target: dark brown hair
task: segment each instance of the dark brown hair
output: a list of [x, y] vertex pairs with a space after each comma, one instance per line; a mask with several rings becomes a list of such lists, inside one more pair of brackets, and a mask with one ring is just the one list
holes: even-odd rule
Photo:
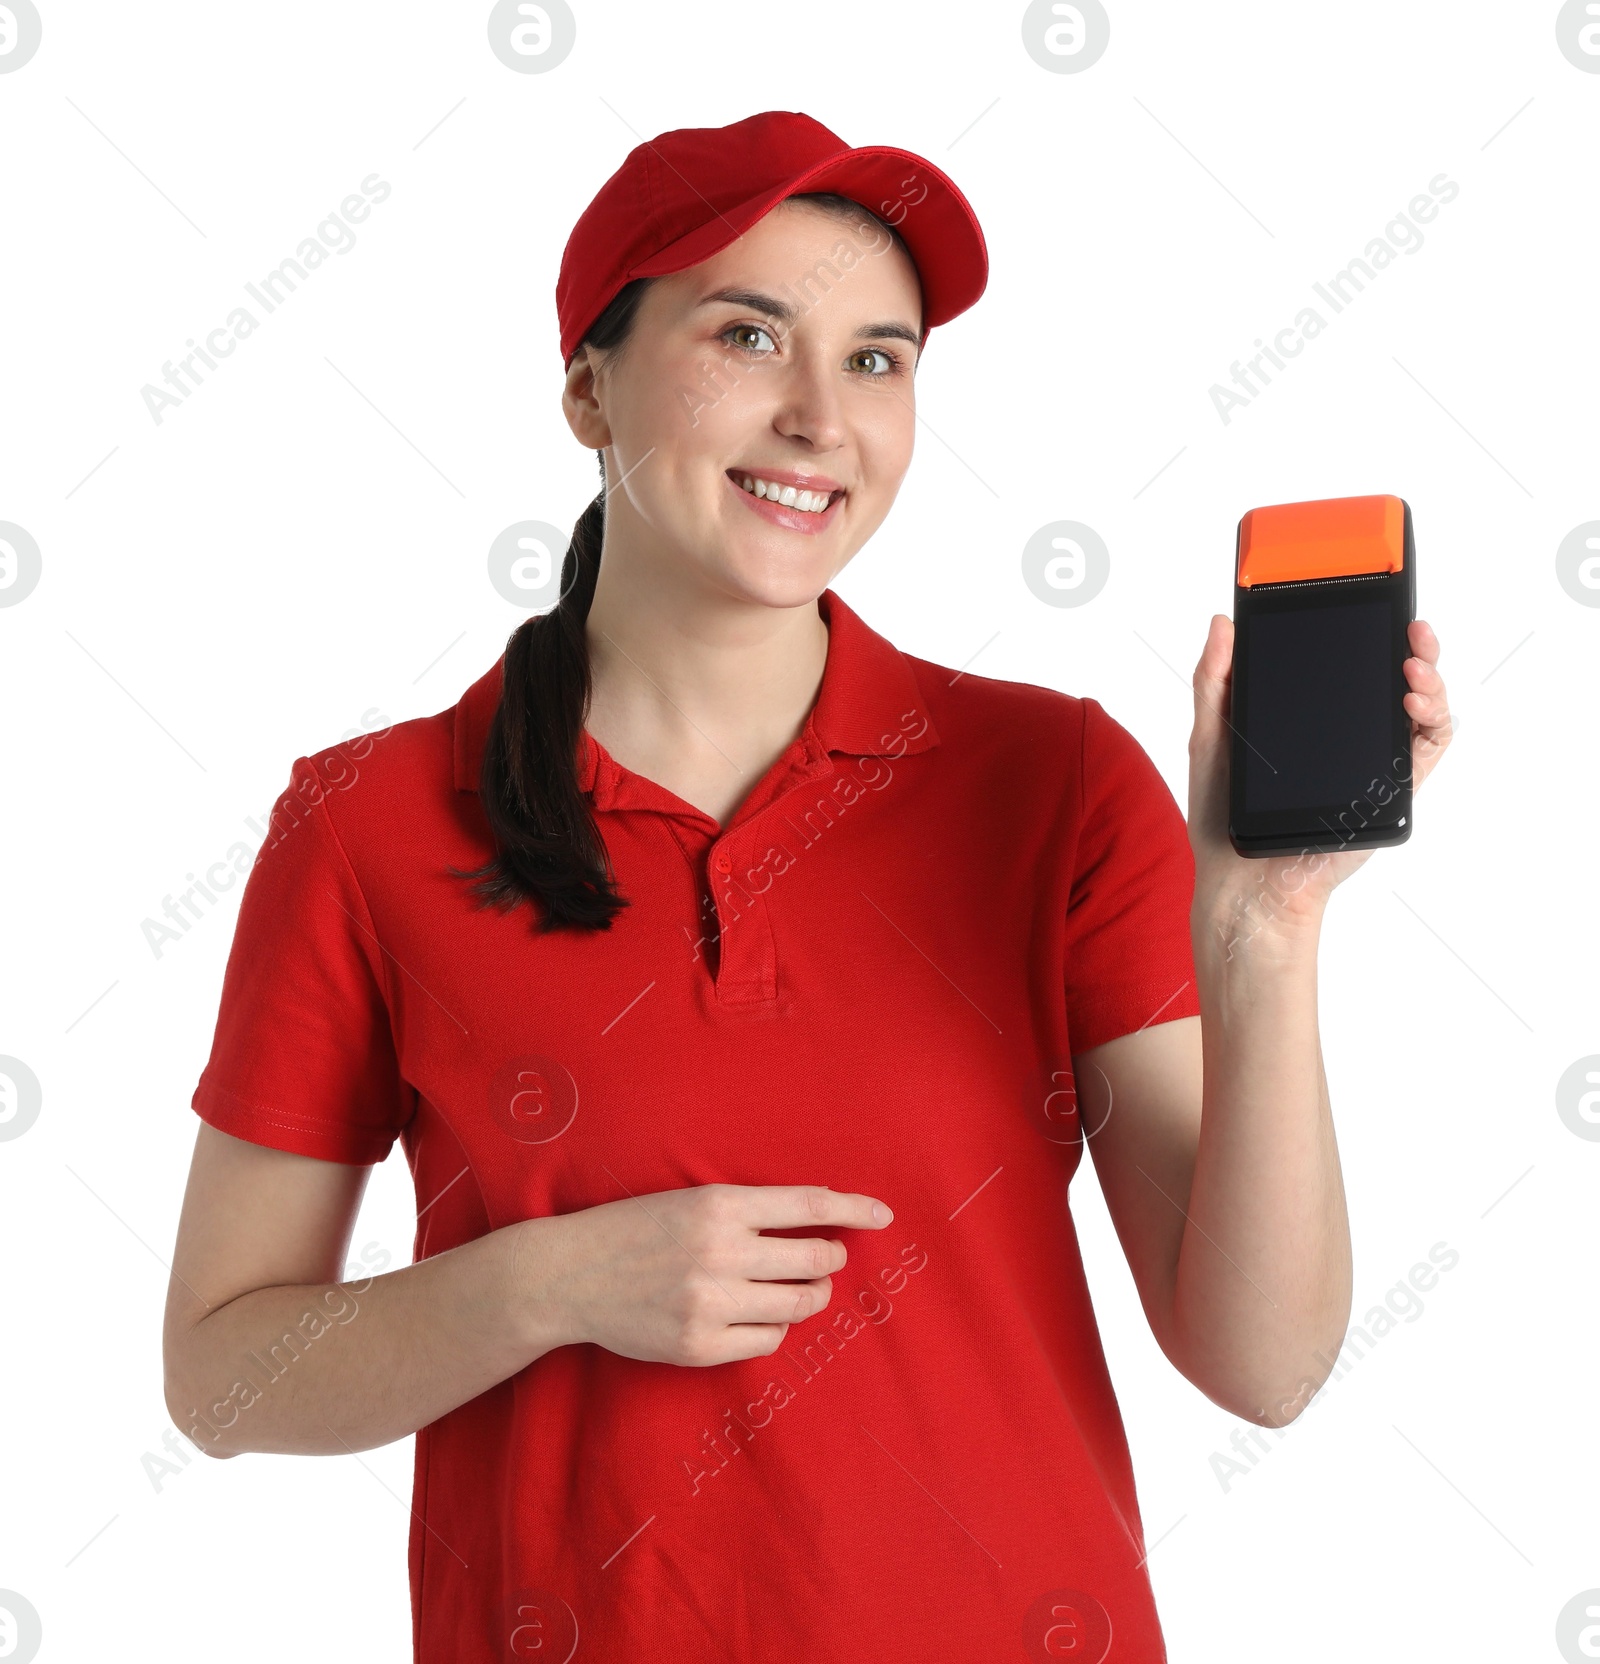
[[[502, 694], [486, 738], [478, 794], [498, 849], [483, 867], [452, 873], [469, 880], [480, 901], [509, 911], [524, 900], [536, 903], [535, 929], [605, 930], [629, 900], [618, 892], [606, 844], [577, 781], [576, 758], [592, 688], [586, 630], [603, 548], [607, 486], [603, 451], [598, 451], [602, 489], [579, 516], [562, 564], [558, 602], [550, 612], [531, 617], [511, 634], [504, 653]], [[625, 284], [578, 343], [614, 351], [625, 346], [650, 277]], [[911, 251], [898, 231], [852, 199], [833, 193], [802, 193], [783, 200], [805, 202], [836, 216], [872, 221], [909, 257]]]

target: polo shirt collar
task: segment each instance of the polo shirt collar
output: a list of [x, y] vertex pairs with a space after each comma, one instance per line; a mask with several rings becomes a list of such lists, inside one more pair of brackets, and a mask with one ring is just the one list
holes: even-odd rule
[[[820, 757], [832, 753], [899, 756], [924, 751], [941, 742], [907, 657], [859, 617], [833, 590], [827, 588], [818, 599], [819, 611], [828, 628], [828, 645], [822, 681], [801, 740]], [[488, 729], [499, 702], [504, 656], [468, 688], [455, 708], [454, 735], [455, 787], [476, 792]], [[619, 766], [582, 730], [577, 761], [579, 789], [609, 800]]]

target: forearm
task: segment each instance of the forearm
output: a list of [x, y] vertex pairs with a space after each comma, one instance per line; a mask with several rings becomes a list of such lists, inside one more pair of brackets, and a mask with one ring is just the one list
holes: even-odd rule
[[1327, 1375], [1348, 1323], [1351, 1293], [1351, 1254], [1347, 1212], [1317, 1025], [1316, 961], [1319, 914], [1241, 939], [1197, 919], [1194, 939], [1203, 1042], [1203, 1117], [1174, 1286], [1171, 1331], [1180, 1369], [1214, 1400], [1253, 1420], [1276, 1425], [1293, 1419]]
[[167, 1405], [181, 1429], [205, 1452], [226, 1457], [250, 1451], [308, 1454], [341, 1454], [373, 1448], [410, 1434], [515, 1373], [566, 1339], [543, 1276], [544, 1249], [555, 1220], [535, 1219], [502, 1229], [393, 1273], [351, 1283], [270, 1287], [251, 1291], [209, 1313], [189, 1330], [167, 1389]]

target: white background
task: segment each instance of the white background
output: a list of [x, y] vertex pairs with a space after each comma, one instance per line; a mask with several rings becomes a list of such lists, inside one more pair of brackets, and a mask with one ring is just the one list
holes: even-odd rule
[[[1437, 628], [1459, 737], [1419, 797], [1414, 838], [1375, 857], [1332, 901], [1322, 944], [1320, 1020], [1355, 1239], [1356, 1322], [1441, 1241], [1461, 1256], [1422, 1303], [1224, 1490], [1211, 1464], [1241, 1425], [1179, 1377], [1153, 1343], [1086, 1161], [1073, 1190], [1111, 1367], [1129, 1428], [1158, 1601], [1173, 1661], [1557, 1657], [1556, 1614], [1600, 1578], [1593, 1401], [1597, 1143], [1574, 1137], [1555, 1112], [1560, 1074], [1600, 1045], [1593, 960], [1596, 612], [1556, 583], [1556, 545], [1600, 510], [1594, 394], [1600, 84], [1557, 51], [1554, 3], [1113, 4], [1110, 50], [1082, 74], [1048, 74], [1022, 48], [1021, 7], [936, 9], [878, 0], [788, 8], [582, 4], [575, 50], [550, 74], [513, 74], [487, 49], [487, 5], [302, 8], [45, 4], [41, 51], [0, 86], [0, 513], [39, 541], [43, 580], [0, 620], [5, 866], [0, 1044], [43, 1082], [40, 1120], [0, 1149], [0, 1404], [5, 1434], [0, 1579], [43, 1613], [45, 1657], [409, 1658], [406, 1551], [412, 1440], [350, 1458], [198, 1458], [155, 1488], [140, 1459], [162, 1448], [160, 1312], [196, 1119], [188, 1103], [208, 1050], [239, 891], [157, 958], [140, 926], [266, 814], [293, 761], [347, 734], [449, 707], [523, 617], [487, 581], [488, 544], [515, 519], [570, 523], [596, 490], [596, 465], [562, 421], [553, 283], [571, 223], [633, 145], [664, 130], [800, 108], [847, 139], [914, 150], [952, 174], [984, 223], [993, 269], [981, 303], [933, 335], [918, 377], [918, 452], [894, 511], [835, 586], [876, 630], [934, 662], [1093, 696], [1140, 738], [1184, 803], [1192, 675], [1211, 613], [1229, 609], [1235, 523], [1254, 504], [1393, 491], [1415, 511], [1421, 614]], [[158, 426], [140, 394], [375, 171], [393, 186], [358, 234]], [[1444, 172], [1460, 194], [1259, 398], [1223, 424], [1208, 394]], [[1083, 608], [1045, 606], [1021, 582], [1022, 545], [1053, 519], [1087, 521], [1111, 548], [1111, 581]], [[378, 1168], [354, 1239], [408, 1257], [414, 1201], [401, 1154]]]

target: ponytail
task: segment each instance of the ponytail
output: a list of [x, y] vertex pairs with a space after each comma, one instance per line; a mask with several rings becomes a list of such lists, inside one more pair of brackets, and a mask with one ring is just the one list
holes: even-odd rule
[[[525, 899], [538, 905], [537, 930], [607, 930], [629, 900], [618, 892], [607, 846], [577, 780], [577, 755], [592, 689], [586, 627], [598, 576], [604, 540], [606, 483], [601, 451], [602, 490], [578, 518], [562, 565], [559, 602], [551, 612], [530, 618], [510, 636], [504, 655], [501, 697], [487, 734], [478, 793], [498, 849], [492, 859], [477, 869], [451, 872], [468, 880], [479, 899], [508, 911]], [[615, 359], [626, 347], [638, 306], [653, 278], [635, 278], [621, 288], [587, 331], [579, 347], [593, 345]], [[910, 259], [910, 251], [899, 231], [851, 199], [832, 193], [801, 193], [792, 198], [837, 217], [872, 223]]]
[[577, 752], [592, 687], [586, 622], [595, 591], [604, 537], [605, 489], [600, 492], [578, 518], [562, 565], [559, 602], [551, 612], [530, 618], [510, 636], [504, 655], [501, 697], [487, 734], [478, 792], [498, 849], [487, 866], [457, 876], [475, 878], [474, 891], [482, 900], [508, 910], [525, 898], [542, 904], [539, 932], [562, 928], [605, 930], [627, 902], [616, 889], [608, 852], [576, 775]]

